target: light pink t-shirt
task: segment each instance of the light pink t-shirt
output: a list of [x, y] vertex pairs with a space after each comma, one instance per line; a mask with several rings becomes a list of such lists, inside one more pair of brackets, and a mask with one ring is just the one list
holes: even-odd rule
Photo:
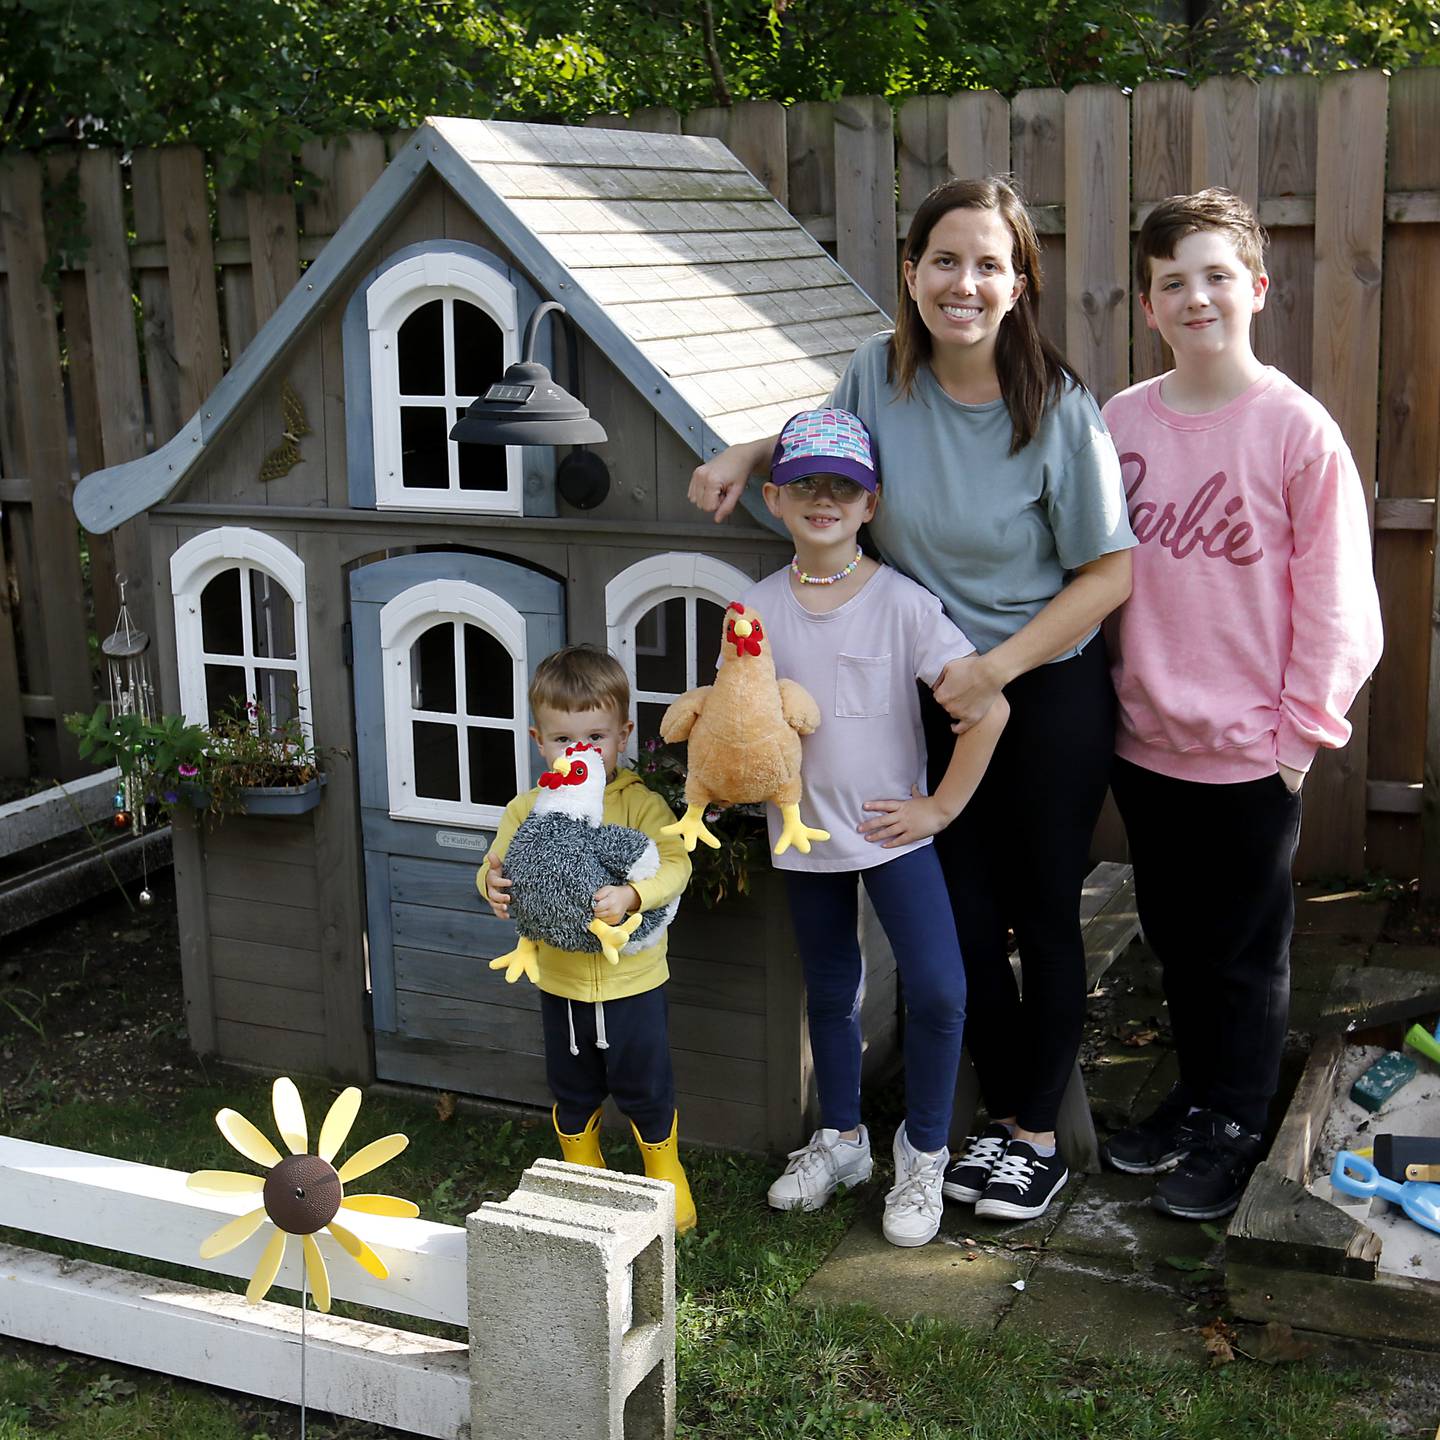
[[[761, 617], [779, 677], [797, 681], [816, 699], [822, 718], [816, 733], [803, 738], [803, 821], [830, 831], [832, 839], [815, 843], [807, 856], [792, 850], [771, 860], [775, 868], [829, 872], [867, 869], [930, 843], [929, 839], [889, 850], [866, 840], [856, 829], [868, 815], [861, 809], [866, 800], [909, 797], [913, 784], [926, 792], [926, 756], [916, 679], [932, 686], [949, 660], [973, 653], [975, 647], [945, 615], [937, 597], [894, 570], [882, 566], [860, 592], [835, 610], [820, 615], [807, 611], [792, 594], [787, 569], [767, 577], [742, 598]], [[770, 805], [768, 816], [772, 849], [781, 829], [778, 811]]]

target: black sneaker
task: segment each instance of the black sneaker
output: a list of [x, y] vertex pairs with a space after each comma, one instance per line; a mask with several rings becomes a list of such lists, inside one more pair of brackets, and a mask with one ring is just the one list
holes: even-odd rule
[[941, 1192], [947, 1198], [970, 1204], [979, 1200], [994, 1168], [1001, 1158], [1011, 1138], [1009, 1127], [993, 1122], [976, 1135], [967, 1136], [961, 1147], [959, 1157], [946, 1169]]
[[1191, 1145], [1175, 1172], [1160, 1181], [1152, 1198], [1152, 1205], [1159, 1212], [1180, 1218], [1206, 1220], [1221, 1218], [1235, 1210], [1263, 1151], [1263, 1139], [1216, 1112], [1208, 1111], [1190, 1117]]
[[1029, 1142], [1013, 1138], [993, 1170], [975, 1209], [976, 1217], [1017, 1220], [1034, 1218], [1043, 1214], [1056, 1194], [1069, 1178], [1067, 1166], [1058, 1151], [1050, 1156], [1040, 1156]]
[[1117, 1170], [1133, 1174], [1155, 1174], [1172, 1170], [1189, 1150], [1193, 1139], [1189, 1122], [1189, 1102], [1177, 1083], [1148, 1117], [1110, 1137], [1101, 1148], [1102, 1159]]

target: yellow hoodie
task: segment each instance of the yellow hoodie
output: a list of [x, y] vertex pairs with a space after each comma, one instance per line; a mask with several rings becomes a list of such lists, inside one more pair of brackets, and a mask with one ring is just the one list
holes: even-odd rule
[[[590, 1003], [629, 997], [659, 987], [668, 979], [667, 926], [653, 946], [633, 954], [622, 954], [619, 964], [613, 967], [601, 954], [563, 951], [539, 941], [539, 988], [558, 997]], [[677, 819], [662, 798], [647, 787], [633, 770], [622, 769], [604, 791], [603, 822], [638, 829], [656, 843], [660, 864], [655, 876], [630, 882], [640, 896], [640, 910], [647, 911], [662, 907], [680, 895], [688, 884], [692, 863], [679, 836], [659, 833]], [[485, 883], [490, 855], [503, 860], [515, 831], [532, 810], [539, 792], [538, 787], [515, 797], [506, 808], [494, 840], [475, 878], [478, 891], [488, 900]]]

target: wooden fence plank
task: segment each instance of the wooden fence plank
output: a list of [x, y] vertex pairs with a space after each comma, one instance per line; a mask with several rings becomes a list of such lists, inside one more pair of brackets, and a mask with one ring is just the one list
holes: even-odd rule
[[[1185, 192], [1189, 187], [1191, 151], [1192, 91], [1181, 81], [1142, 84], [1136, 88], [1132, 102], [1133, 155], [1132, 201], [1135, 212], [1146, 214], [1156, 201]], [[1158, 332], [1150, 329], [1137, 298], [1132, 306], [1132, 379], [1137, 382], [1165, 372], [1174, 362]]]
[[201, 152], [193, 146], [168, 147], [161, 153], [160, 172], [164, 210], [164, 231], [178, 369], [178, 399], [182, 423], [196, 413], [222, 376], [223, 369], [213, 241], [211, 236], [208, 191]]
[[[1030, 207], [1064, 205], [1066, 198], [1066, 171], [1065, 148], [1066, 114], [1064, 93], [1058, 89], [1044, 89], [1017, 93], [1010, 107], [1011, 156], [1014, 173], [1023, 198]], [[1039, 308], [1042, 333], [1057, 347], [1065, 351], [1067, 319], [1066, 241], [1063, 235], [1044, 234], [1040, 236], [1043, 266], [1043, 300]]]
[[908, 228], [909, 218], [929, 191], [952, 175], [948, 147], [948, 111], [951, 100], [942, 96], [917, 96], [905, 101], [900, 110], [896, 141], [899, 182], [899, 221], [901, 228]]
[[[117, 151], [91, 149], [80, 152], [79, 193], [86, 212], [89, 241], [84, 266], [91, 333], [104, 339], [94, 347], [94, 381], [104, 465], [112, 466], [143, 457], [147, 449], [139, 350], [134, 320], [134, 299], [127, 245], [127, 224]], [[107, 565], [130, 581], [129, 598], [137, 625], [153, 633], [153, 623], [148, 613], [149, 565], [148, 518], [140, 515], [111, 532], [112, 552]], [[116, 607], [99, 603], [109, 593], [102, 587], [96, 591], [96, 627], [105, 635], [113, 626]]]
[[788, 160], [786, 148], [786, 108], [775, 100], [750, 100], [737, 103], [733, 108], [727, 144], [731, 150], [782, 205], [788, 204]]
[[[1256, 318], [1252, 337], [1257, 355], [1263, 362], [1275, 365], [1302, 386], [1309, 389], [1312, 375], [1314, 319], [1314, 244], [1313, 211], [1303, 224], [1270, 227], [1267, 263], [1271, 283], [1264, 308]], [[1319, 81], [1309, 76], [1267, 77], [1260, 85], [1260, 191], [1262, 207], [1281, 198], [1314, 195], [1315, 185]]]
[[[1385, 625], [1385, 653], [1373, 683], [1369, 773], [1382, 781], [1425, 781], [1421, 820], [1371, 817], [1367, 848], [1368, 866], [1398, 875], [1420, 874], [1426, 895], [1440, 895], [1440, 728], [1426, 721], [1436, 701], [1431, 694], [1440, 666], [1433, 602], [1435, 592], [1433, 502], [1430, 528], [1424, 531], [1376, 533], [1376, 569]], [[1380, 444], [1377, 492], [1388, 499], [1411, 496], [1435, 502], [1440, 481], [1440, 325], [1440, 230], [1433, 226], [1395, 226], [1387, 234], [1382, 309]], [[1440, 186], [1440, 69], [1401, 73], [1391, 80], [1388, 180], [1391, 189], [1414, 191]]]
[[1129, 256], [1129, 114], [1123, 93], [1105, 86], [1073, 90], [1066, 98], [1065, 134], [1067, 241], [1067, 355], [1101, 404], [1129, 382], [1128, 262]]
[[51, 293], [41, 278], [47, 254], [40, 164], [30, 156], [10, 156], [0, 167], [0, 226], [9, 267], [11, 327], [17, 374], [25, 378], [17, 397], [24, 448], [24, 472], [32, 485], [33, 538], [45, 568], [45, 609], [32, 611], [28, 622], [42, 628], [57, 721], [54, 736], [59, 778], [68, 778], [89, 770], [79, 757], [75, 740], [57, 719], [70, 711], [90, 709], [92, 698], [84, 594], [71, 498], [73, 492], [56, 321]]
[[[1326, 78], [1320, 91], [1316, 193], [1313, 392], [1340, 424], [1352, 451], [1372, 507], [1375, 482], [1382, 240], [1383, 234], [1387, 78], [1380, 72], [1357, 72]], [[1360, 874], [1364, 867], [1365, 792], [1368, 752], [1368, 686], [1351, 708], [1352, 738], [1345, 750], [1322, 752], [1306, 785], [1307, 822], [1301, 844], [1302, 863], [1310, 872]]]
[[1254, 208], [1259, 199], [1259, 121], [1258, 86], [1247, 77], [1214, 77], [1205, 80], [1193, 94], [1191, 191], [1215, 185], [1226, 187]]
[[835, 201], [835, 128], [833, 106], [822, 102], [802, 102], [787, 109], [787, 158], [789, 205], [792, 213], [819, 241], [833, 246]]
[[288, 161], [277, 163], [266, 179], [264, 188], [250, 191], [246, 198], [256, 330], [263, 326], [298, 280], [300, 271], [296, 211]]
[[[131, 161], [131, 196], [136, 245], [134, 257], [135, 284], [140, 297], [147, 394], [152, 442], [157, 448], [177, 433], [187, 416], [181, 413], [178, 352], [170, 303], [170, 270], [165, 248], [166, 218], [161, 176], [163, 149], [135, 149]], [[141, 254], [155, 255], [155, 263], [141, 263]], [[208, 277], [212, 295], [216, 287], [213, 271]]]
[[[17, 608], [11, 590], [4, 530], [0, 528], [0, 695], [18, 698], [20, 693], [19, 650], [15, 621]], [[18, 703], [0, 704], [0, 777], [22, 779], [29, 775], [29, 767], [23, 713]]]
[[1011, 109], [1002, 96], [992, 91], [964, 92], [947, 98], [947, 154], [949, 173], [958, 178], [974, 178], [1007, 174], [1011, 167]]
[[898, 276], [893, 121], [890, 105], [882, 96], [863, 96], [842, 98], [835, 106], [835, 202], [837, 258], [841, 266], [887, 315], [895, 315]]

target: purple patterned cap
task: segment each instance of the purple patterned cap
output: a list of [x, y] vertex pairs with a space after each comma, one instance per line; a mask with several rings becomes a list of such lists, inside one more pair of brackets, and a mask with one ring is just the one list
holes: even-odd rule
[[789, 419], [782, 430], [773, 453], [770, 479], [774, 484], [783, 485], [808, 475], [833, 474], [853, 480], [869, 492], [877, 492], [878, 481], [869, 432], [858, 416], [841, 409], [820, 409], [800, 412]]

